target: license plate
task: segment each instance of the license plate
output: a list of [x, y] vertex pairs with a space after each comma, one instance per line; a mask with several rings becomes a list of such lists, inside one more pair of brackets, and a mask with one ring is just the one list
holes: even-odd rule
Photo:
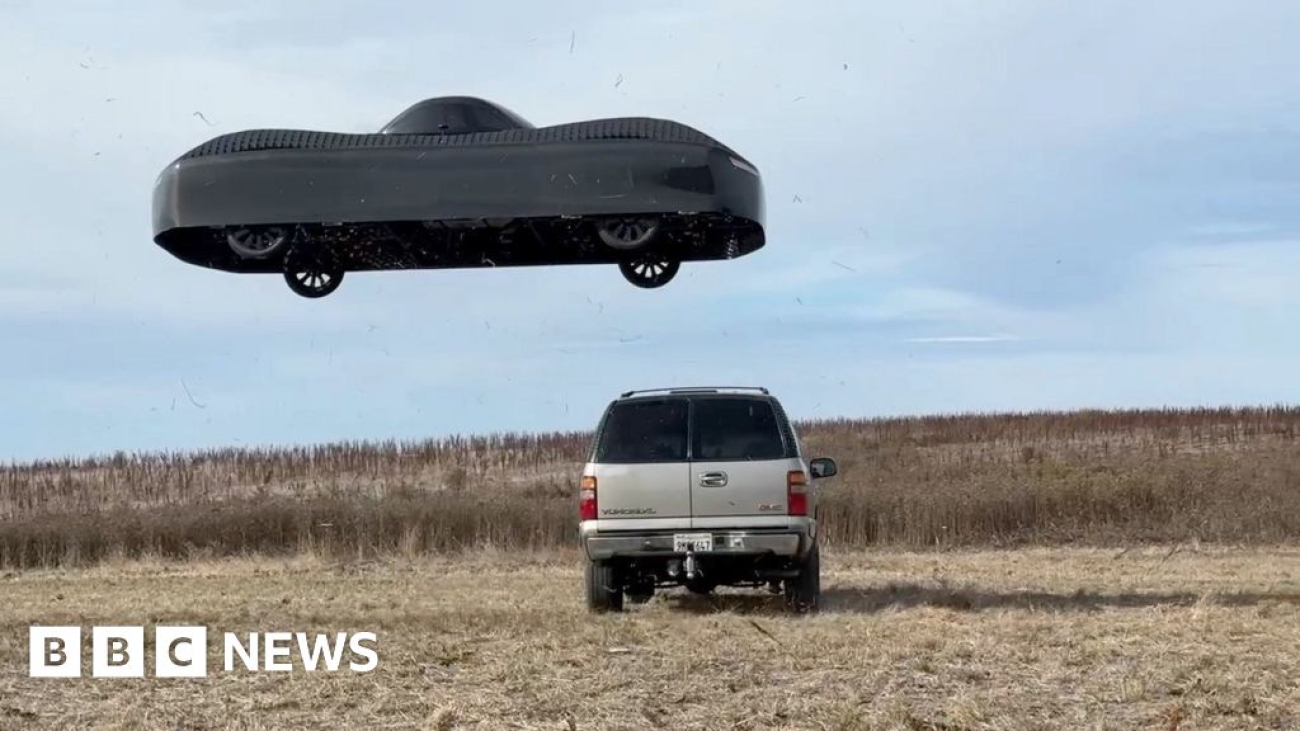
[[713, 536], [708, 533], [694, 533], [690, 534], [674, 534], [673, 539], [673, 550], [676, 552], [705, 552], [712, 551], [713, 547]]

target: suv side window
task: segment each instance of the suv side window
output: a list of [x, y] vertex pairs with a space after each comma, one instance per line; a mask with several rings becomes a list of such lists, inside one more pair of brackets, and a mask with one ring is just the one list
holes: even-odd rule
[[771, 404], [764, 400], [753, 399], [701, 398], [694, 402], [693, 440], [692, 451], [693, 459], [700, 461], [747, 460], [775, 460], [787, 456], [776, 414]]
[[684, 399], [650, 399], [619, 402], [612, 405], [608, 411], [601, 429], [594, 461], [609, 464], [626, 464], [685, 461], [687, 457], [687, 426], [688, 404]]

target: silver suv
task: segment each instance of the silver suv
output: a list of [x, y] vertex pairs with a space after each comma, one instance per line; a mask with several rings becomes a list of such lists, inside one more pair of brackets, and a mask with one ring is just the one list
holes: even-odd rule
[[621, 611], [625, 597], [635, 603], [648, 601], [657, 587], [683, 585], [692, 592], [704, 594], [719, 585], [762, 586], [784, 594], [786, 606], [793, 611], [816, 610], [820, 589], [815, 492], [809, 481], [836, 475], [835, 461], [824, 458], [805, 461], [799, 441], [778, 400], [763, 388], [710, 387], [628, 391], [607, 406], [581, 479], [579, 535], [588, 560], [585, 574], [587, 605], [594, 611]]

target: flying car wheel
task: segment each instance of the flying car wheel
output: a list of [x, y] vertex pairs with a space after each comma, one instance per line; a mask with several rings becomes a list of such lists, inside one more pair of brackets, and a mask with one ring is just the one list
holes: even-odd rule
[[246, 226], [229, 229], [226, 236], [228, 245], [236, 254], [246, 258], [264, 258], [278, 251], [289, 239], [289, 232], [287, 228], [276, 226]]
[[638, 287], [650, 289], [662, 287], [674, 278], [680, 267], [680, 261], [658, 253], [648, 253], [625, 259], [619, 262], [620, 271], [628, 281]]
[[340, 286], [344, 276], [344, 270], [335, 255], [325, 252], [305, 252], [295, 248], [286, 255], [284, 267], [284, 277], [291, 290], [302, 297], [311, 298], [319, 298], [331, 294]]
[[600, 222], [598, 228], [599, 238], [607, 245], [617, 250], [624, 251], [630, 251], [640, 249], [649, 243], [655, 236], [659, 228], [659, 223], [653, 218], [615, 218]]

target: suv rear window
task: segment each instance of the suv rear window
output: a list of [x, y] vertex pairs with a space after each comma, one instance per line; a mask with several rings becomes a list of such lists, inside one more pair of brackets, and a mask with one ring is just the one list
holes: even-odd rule
[[693, 459], [699, 461], [742, 460], [772, 460], [784, 458], [786, 452], [776, 414], [771, 404], [764, 400], [752, 399], [705, 398], [694, 401]]
[[687, 423], [688, 403], [681, 399], [666, 400], [640, 400], [620, 402], [611, 406], [602, 429], [594, 460], [603, 463], [639, 463], [685, 461], [687, 457]]

